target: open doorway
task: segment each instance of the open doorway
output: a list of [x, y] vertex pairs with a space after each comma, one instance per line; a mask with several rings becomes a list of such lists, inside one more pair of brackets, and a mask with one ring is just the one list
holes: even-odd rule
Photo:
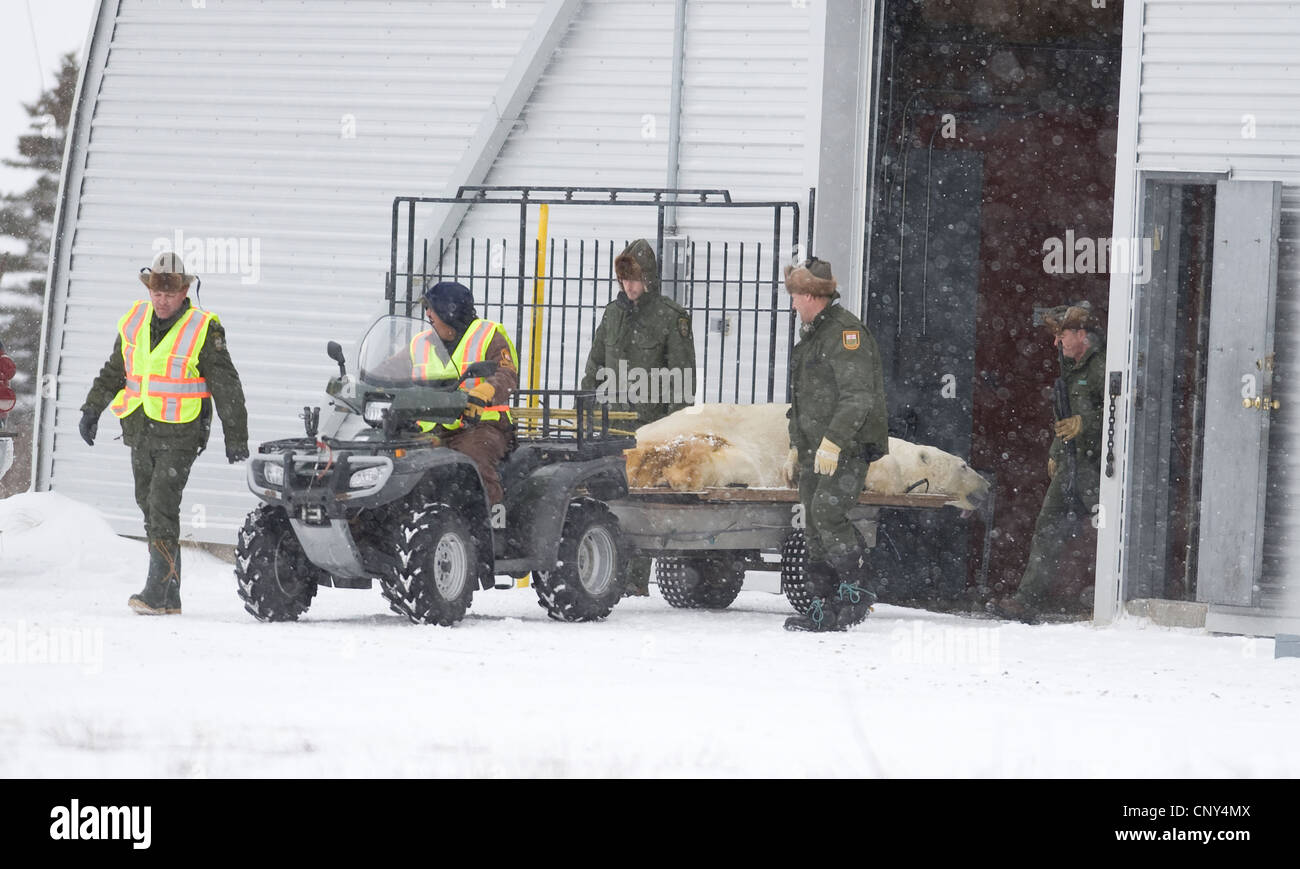
[[1036, 519], [1049, 483], [1045, 470], [1052, 425], [1050, 391], [1059, 369], [1051, 335], [1033, 325], [1035, 309], [1086, 300], [1104, 324], [1110, 285], [1103, 268], [1052, 270], [1045, 264], [1044, 245], [1054, 240], [1103, 241], [1112, 231], [1123, 5], [1024, 1], [1012, 8], [982, 0], [881, 0], [876, 28], [870, 169], [864, 272], [868, 277], [862, 309], [880, 347], [891, 409], [891, 433], [960, 455], [993, 478], [996, 510], [988, 553], [979, 526], [900, 513], [883, 518], [881, 530], [896, 557], [892, 598], [939, 596], [975, 589], [977, 570], [986, 562], [989, 586], [979, 594], [1005, 595], [1015, 591], [1025, 568]]

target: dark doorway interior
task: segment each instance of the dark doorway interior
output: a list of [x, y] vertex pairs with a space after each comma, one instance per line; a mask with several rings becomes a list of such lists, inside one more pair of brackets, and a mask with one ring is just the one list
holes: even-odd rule
[[[1048, 483], [1045, 468], [1051, 428], [1050, 389], [1060, 370], [1050, 335], [1032, 325], [1034, 307], [1087, 300], [1104, 324], [1110, 282], [1104, 265], [1051, 271], [1045, 265], [1045, 243], [1108, 238], [1111, 232], [1123, 5], [1049, 2], [990, 3], [973, 0], [885, 0], [878, 23], [870, 195], [865, 262], [868, 284], [863, 309], [883, 354], [895, 434], [958, 454], [995, 478], [996, 512], [989, 562], [990, 594], [1014, 591], [1023, 571], [1036, 517]], [[948, 597], [974, 584], [984, 533], [977, 523], [908, 515], [899, 510], [881, 523], [893, 553], [886, 593], [892, 599]]]

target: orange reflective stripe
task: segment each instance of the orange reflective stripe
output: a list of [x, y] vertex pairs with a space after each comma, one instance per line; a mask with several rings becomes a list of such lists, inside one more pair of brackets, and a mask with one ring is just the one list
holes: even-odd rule
[[131, 343], [138, 343], [138, 334], [147, 319], [148, 310], [146, 302], [138, 301], [128, 314], [123, 330]]
[[[165, 378], [159, 378], [151, 382], [150, 394], [159, 397], [175, 396], [185, 398], [202, 398], [211, 397], [211, 393], [207, 390], [206, 383], [203, 379], [186, 382], [173, 382]], [[159, 388], [155, 384], [170, 384], [170, 388]]]
[[186, 364], [193, 352], [196, 342], [211, 316], [206, 313], [201, 313], [192, 308], [178, 330], [177, 335], [172, 347], [169, 373], [176, 379], [184, 376]]
[[125, 383], [123, 388], [113, 402], [110, 409], [119, 417], [125, 414], [133, 401], [139, 400], [143, 386], [143, 377], [135, 372], [135, 351], [140, 339], [140, 332], [148, 321], [149, 304], [141, 299], [135, 303], [120, 322], [121, 351], [123, 356]]
[[412, 370], [411, 379], [416, 380], [423, 380], [444, 379], [453, 376], [453, 372], [446, 367], [438, 358], [433, 341], [437, 340], [432, 330], [417, 334], [411, 341], [410, 350], [412, 361]]
[[496, 325], [487, 321], [482, 321], [477, 330], [472, 343], [466, 349], [466, 359], [472, 362], [481, 361], [487, 344]]
[[128, 314], [123, 329], [124, 340], [122, 346], [124, 361], [124, 368], [128, 383], [133, 379], [138, 385], [141, 381], [140, 376], [134, 373], [134, 348], [139, 342], [139, 333], [144, 326], [148, 318], [148, 307], [146, 302], [138, 301]]
[[[482, 350], [486, 343], [486, 339], [495, 325], [488, 321], [480, 320], [475, 323], [473, 328], [464, 336], [456, 349], [455, 362], [459, 370], [463, 372], [469, 365], [482, 359]], [[465, 381], [471, 388], [481, 382], [481, 378], [471, 378]]]

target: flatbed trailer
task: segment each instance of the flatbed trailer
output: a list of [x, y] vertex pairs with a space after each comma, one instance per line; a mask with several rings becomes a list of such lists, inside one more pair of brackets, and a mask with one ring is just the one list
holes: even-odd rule
[[[625, 497], [607, 502], [620, 524], [622, 536], [641, 555], [656, 558], [656, 577], [661, 593], [672, 606], [685, 608], [726, 608], [740, 592], [746, 571], [780, 571], [782, 591], [798, 613], [806, 611], [819, 586], [816, 566], [810, 573], [804, 538], [802, 508], [794, 488], [722, 487], [680, 492], [665, 488], [629, 488]], [[932, 510], [944, 507], [952, 496], [937, 494], [884, 495], [864, 491], [848, 516], [868, 551], [875, 548], [881, 510]], [[991, 499], [980, 512], [985, 524], [985, 542], [980, 582], [984, 585], [987, 568], [993, 504]], [[764, 561], [762, 554], [780, 553], [780, 562]]]

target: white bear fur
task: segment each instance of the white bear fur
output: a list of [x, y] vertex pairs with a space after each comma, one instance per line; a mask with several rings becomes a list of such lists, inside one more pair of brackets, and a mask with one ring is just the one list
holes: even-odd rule
[[[634, 487], [668, 486], [674, 490], [689, 491], [740, 484], [755, 488], [788, 488], [792, 483], [782, 472], [789, 449], [787, 411], [789, 404], [705, 404], [692, 406], [637, 429], [637, 447], [626, 452], [629, 484]], [[868, 492], [891, 495], [914, 494], [944, 494], [952, 497], [946, 504], [971, 511], [986, 499], [990, 485], [960, 458], [935, 448], [890, 437], [890, 453], [869, 466], [865, 481]]]

